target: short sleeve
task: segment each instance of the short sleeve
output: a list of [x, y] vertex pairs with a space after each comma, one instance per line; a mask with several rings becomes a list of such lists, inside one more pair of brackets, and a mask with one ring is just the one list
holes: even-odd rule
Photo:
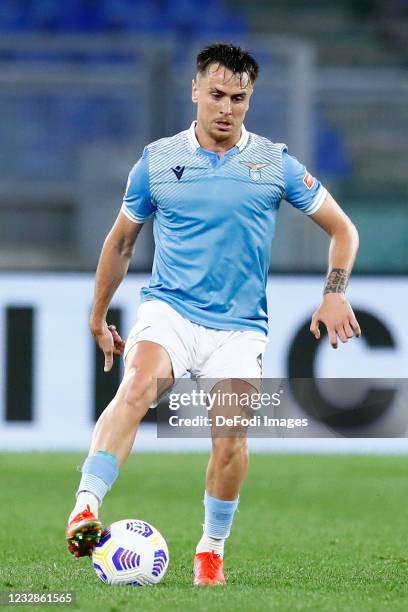
[[156, 209], [151, 200], [149, 182], [149, 150], [145, 148], [142, 156], [132, 169], [129, 175], [127, 186], [122, 205], [121, 210], [127, 218], [136, 223], [142, 223], [154, 214]]
[[285, 192], [283, 197], [292, 205], [296, 208], [309, 215], [316, 213], [324, 201], [327, 194], [327, 191], [316, 178], [311, 175], [304, 166], [294, 157], [290, 155], [284, 149], [282, 161], [285, 186]]

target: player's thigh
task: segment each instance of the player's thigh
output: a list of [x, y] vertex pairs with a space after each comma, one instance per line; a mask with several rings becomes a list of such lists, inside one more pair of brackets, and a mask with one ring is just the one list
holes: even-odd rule
[[172, 386], [173, 382], [173, 371], [172, 362], [169, 354], [163, 346], [156, 342], [144, 340], [138, 340], [132, 347], [126, 356], [124, 382], [131, 381], [132, 386], [138, 385], [145, 390], [148, 387], [159, 396]]
[[217, 466], [228, 466], [238, 458], [241, 466], [248, 460], [248, 448], [247, 437], [249, 424], [252, 413], [250, 406], [252, 396], [257, 393], [254, 380], [250, 381], [232, 378], [218, 381], [212, 388], [211, 393], [214, 403], [211, 412], [211, 422], [212, 454]]
[[147, 386], [151, 397], [153, 388], [155, 393], [151, 403], [155, 405], [159, 397], [172, 386], [175, 378], [181, 378], [189, 367], [191, 348], [187, 340], [191, 335], [188, 328], [190, 324], [183, 317], [167, 304], [158, 300], [153, 300], [142, 303], [139, 308], [136, 322], [130, 332], [124, 351], [125, 373], [122, 386], [131, 387], [134, 397], [146, 392]]
[[213, 450], [221, 449], [228, 454], [245, 446], [245, 442], [240, 442], [240, 439], [246, 438], [249, 422], [254, 413], [251, 408], [252, 398], [258, 394], [256, 387], [256, 379], [246, 380], [236, 378], [227, 378], [216, 382], [211, 389], [209, 402], [211, 406], [210, 414], [211, 418], [211, 434], [213, 441]]

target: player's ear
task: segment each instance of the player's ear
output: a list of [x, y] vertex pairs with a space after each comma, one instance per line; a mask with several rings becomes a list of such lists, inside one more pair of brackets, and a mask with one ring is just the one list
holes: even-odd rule
[[194, 78], [192, 81], [192, 99], [193, 103], [197, 104], [198, 100], [198, 84], [196, 80]]

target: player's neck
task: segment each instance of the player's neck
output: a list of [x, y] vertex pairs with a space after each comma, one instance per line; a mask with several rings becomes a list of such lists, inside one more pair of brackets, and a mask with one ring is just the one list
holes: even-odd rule
[[202, 148], [216, 153], [218, 157], [222, 157], [225, 153], [234, 147], [240, 141], [241, 133], [234, 135], [232, 133], [229, 139], [222, 142], [219, 142], [215, 140], [205, 132], [203, 128], [202, 128], [197, 121], [195, 128], [195, 132], [196, 136], [198, 142]]

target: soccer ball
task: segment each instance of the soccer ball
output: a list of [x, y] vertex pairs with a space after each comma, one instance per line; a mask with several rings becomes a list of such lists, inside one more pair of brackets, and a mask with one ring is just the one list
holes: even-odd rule
[[99, 543], [95, 546], [92, 556], [92, 562], [94, 570], [101, 581], [107, 584], [140, 586], [157, 584], [164, 578], [169, 562], [169, 554], [166, 542], [160, 532], [147, 522], [140, 520], [126, 519], [112, 523], [103, 534]]

